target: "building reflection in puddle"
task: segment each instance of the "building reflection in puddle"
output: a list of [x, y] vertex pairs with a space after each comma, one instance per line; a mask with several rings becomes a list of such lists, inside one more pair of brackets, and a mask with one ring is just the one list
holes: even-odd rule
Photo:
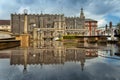
[[64, 42], [54, 41], [44, 41], [42, 42], [34, 42], [31, 44], [30, 44], [31, 46], [27, 48], [23, 48], [19, 50], [12, 50], [10, 56], [10, 64], [13, 65], [23, 65], [24, 67], [23, 72], [27, 72], [27, 65], [37, 65], [35, 64], [39, 65], [40, 64], [41, 66], [44, 65], [54, 64], [59, 65], [57, 64], [64, 65], [66, 61], [67, 62], [80, 62], [82, 72], [84, 70], [85, 60], [88, 59], [93, 58], [98, 56], [98, 52], [97, 49], [86, 49], [82, 48], [70, 47], [64, 47], [66, 46], [62, 43]]

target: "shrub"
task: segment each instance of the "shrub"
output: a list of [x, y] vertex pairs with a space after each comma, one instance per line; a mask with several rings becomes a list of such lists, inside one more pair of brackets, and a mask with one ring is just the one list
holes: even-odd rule
[[63, 36], [63, 39], [76, 39], [76, 36]]

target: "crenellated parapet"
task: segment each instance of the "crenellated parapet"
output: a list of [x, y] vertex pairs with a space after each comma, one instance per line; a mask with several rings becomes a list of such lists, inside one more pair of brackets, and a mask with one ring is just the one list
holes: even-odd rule
[[[26, 13], [25, 15], [25, 12], [21, 14], [17, 13], [11, 14], [11, 18], [12, 32], [15, 33], [19, 34], [23, 33], [25, 18], [23, 17], [27, 16], [27, 28], [29, 35], [30, 33], [32, 37], [33, 36], [33, 32], [34, 28], [38, 28], [40, 29], [45, 28], [47, 31], [47, 29], [51, 29], [51, 28], [55, 29], [54, 34], [53, 32], [49, 33], [53, 36], [53, 35], [56, 36], [60, 36], [62, 33], [62, 35], [66, 34], [70, 34], [64, 31], [68, 30], [67, 31], [70, 29], [71, 29], [73, 30], [68, 32], [73, 33], [76, 35], [82, 35], [84, 34], [83, 30], [81, 33], [81, 30], [85, 29], [85, 18], [84, 13], [82, 8], [81, 10], [79, 18], [78, 16], [68, 17], [64, 16], [64, 14], [50, 14], [42, 13], [42, 12], [39, 14], [34, 14]], [[76, 31], [77, 29], [81, 29], [80, 32]], [[46, 35], [46, 32], [42, 31], [44, 32], [43, 35]], [[37, 35], [37, 32], [36, 33]]]

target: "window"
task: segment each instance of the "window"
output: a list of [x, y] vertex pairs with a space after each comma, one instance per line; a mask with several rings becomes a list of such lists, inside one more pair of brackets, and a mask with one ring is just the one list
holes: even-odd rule
[[47, 28], [51, 28], [51, 25], [49, 24], [47, 24]]
[[55, 19], [57, 19], [56, 15], [54, 18]]
[[51, 20], [48, 16], [48, 21], [50, 21]]

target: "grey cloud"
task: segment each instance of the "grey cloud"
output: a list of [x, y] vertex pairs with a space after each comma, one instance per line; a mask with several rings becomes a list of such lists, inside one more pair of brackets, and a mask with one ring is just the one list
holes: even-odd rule
[[38, 0], [16, 0], [17, 3], [22, 4], [28, 5], [33, 4]]
[[[18, 70], [16, 68], [15, 72], [16, 70], [16, 73], [12, 72], [9, 74], [13, 75], [14, 74], [10, 80], [22, 80], [20, 79], [29, 80], [27, 79], [32, 80], [44, 80], [42, 79], [49, 80], [57, 80], [55, 79], [60, 80], [115, 80], [115, 78], [120, 78], [119, 74], [118, 73], [120, 72], [119, 70], [120, 68], [117, 66], [114, 65], [108, 66], [111, 65], [104, 62], [100, 63], [102, 62], [98, 62], [99, 60], [97, 62], [93, 63], [92, 62], [89, 66], [85, 66], [85, 70], [83, 71], [80, 70], [81, 68], [80, 64], [72, 63], [66, 63], [63, 65], [42, 65], [45, 66], [41, 68], [39, 65], [33, 66], [35, 67], [29, 66], [28, 71], [28, 73], [24, 74]], [[90, 62], [85, 62], [88, 63]]]
[[[1, 8], [2, 6], [2, 9], [0, 9], [5, 11], [1, 13], [4, 13], [2, 14], [1, 14], [0, 18], [4, 18], [2, 16], [6, 14], [7, 16], [8, 14], [7, 18], [10, 14], [9, 15], [8, 10], [11, 14], [11, 12], [15, 13], [13, 12], [18, 12], [18, 10], [22, 7], [29, 7], [30, 11], [31, 9], [30, 13], [31, 12], [37, 13], [42, 11], [46, 13], [56, 14], [57, 13], [63, 13], [67, 16], [73, 16], [79, 14], [81, 7], [83, 7], [85, 11], [87, 11], [92, 14], [95, 15], [105, 15], [109, 13], [114, 13], [116, 11], [118, 13], [120, 13], [119, 9], [120, 5], [119, 7], [120, 1], [118, 0], [103, 0], [105, 1], [99, 0], [12, 0], [14, 1], [9, 3], [11, 4], [6, 3], [2, 5], [0, 5]], [[6, 5], [6, 9], [5, 7]]]
[[[89, 3], [88, 7], [86, 7], [88, 11], [94, 14], [99, 15], [103, 15], [114, 12], [114, 11], [118, 6], [119, 8], [120, 6], [119, 7], [120, 2], [120, 1], [116, 0], [104, 0], [106, 1], [97, 0], [97, 3], [96, 0], [91, 0], [90, 5]], [[117, 7], [115, 6], [117, 5]]]

